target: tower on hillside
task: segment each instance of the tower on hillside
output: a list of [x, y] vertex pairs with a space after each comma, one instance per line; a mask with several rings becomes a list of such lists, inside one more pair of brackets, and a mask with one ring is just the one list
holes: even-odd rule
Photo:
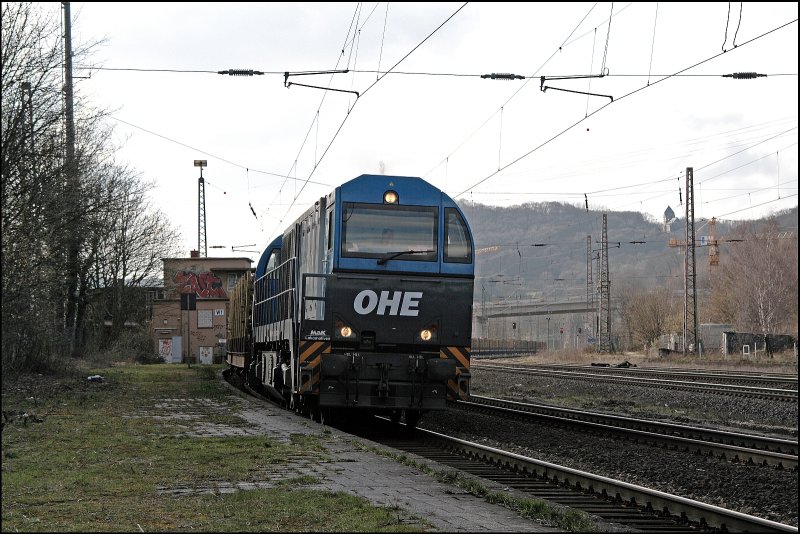
[[675, 220], [675, 213], [669, 205], [664, 212], [663, 226], [664, 232], [668, 233], [670, 232], [671, 222]]

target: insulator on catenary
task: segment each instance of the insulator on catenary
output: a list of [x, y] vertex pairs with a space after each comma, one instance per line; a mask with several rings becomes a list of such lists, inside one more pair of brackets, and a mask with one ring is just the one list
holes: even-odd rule
[[738, 73], [726, 74], [722, 77], [730, 77], [736, 79], [753, 79], [759, 77], [766, 77], [766, 74], [761, 74], [754, 72], [736, 72]]
[[233, 76], [245, 76], [262, 75], [265, 73], [251, 69], [228, 69], [230, 70], [218, 71], [218, 74], [225, 74]]
[[517, 75], [510, 73], [494, 73], [490, 74], [485, 74], [480, 77], [484, 79], [490, 78], [488, 79], [504, 79], [508, 80], [519, 79], [524, 79], [525, 77], [521, 75]]

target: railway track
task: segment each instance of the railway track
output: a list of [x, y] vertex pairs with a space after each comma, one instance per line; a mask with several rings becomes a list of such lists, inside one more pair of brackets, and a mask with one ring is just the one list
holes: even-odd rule
[[[648, 532], [798, 532], [795, 527], [700, 502], [633, 484], [535, 459], [423, 429], [410, 430], [401, 425], [377, 418], [378, 425], [370, 424], [353, 428], [348, 426], [344, 430], [388, 447], [414, 454], [467, 473], [503, 484], [530, 498], [540, 499], [577, 509], [598, 517], [605, 521]], [[234, 379], [232, 383], [250, 394], [274, 404], [272, 400], [244, 387]]]
[[606, 521], [649, 532], [659, 531], [680, 532], [714, 531], [721, 532], [797, 532], [797, 528], [648, 488], [539, 460], [419, 428], [412, 432], [378, 431], [373, 428], [362, 430], [356, 434], [381, 444], [426, 458], [476, 476], [497, 482], [514, 489], [529, 497], [546, 500], [583, 511]]
[[575, 380], [595, 381], [618, 384], [661, 388], [702, 393], [713, 393], [734, 396], [792, 402], [798, 402], [798, 389], [771, 388], [719, 383], [677, 380], [672, 380], [665, 378], [653, 378], [638, 376], [627, 376], [614, 369], [614, 373], [606, 371], [597, 371], [593, 368], [583, 368], [571, 370], [521, 366], [509, 366], [494, 364], [481, 364], [473, 363], [471, 369], [488, 370], [503, 372], [512, 372], [519, 375], [526, 375], [543, 376]]
[[456, 401], [453, 406], [465, 410], [495, 411], [505, 416], [534, 419], [549, 424], [574, 427], [578, 426], [589, 432], [620, 435], [632, 441], [715, 456], [727, 460], [772, 466], [776, 468], [798, 470], [798, 441], [663, 422], [536, 404], [524, 403], [502, 399], [473, 395], [469, 401]]

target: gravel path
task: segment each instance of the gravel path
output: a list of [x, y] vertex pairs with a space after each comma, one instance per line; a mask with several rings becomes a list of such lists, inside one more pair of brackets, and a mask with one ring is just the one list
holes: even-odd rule
[[[502, 424], [493, 416], [448, 410], [441, 413], [428, 413], [423, 417], [420, 426], [551, 462], [595, 473], [794, 526], [798, 526], [798, 473], [759, 466], [742, 465], [703, 456], [635, 444], [628, 441], [536, 424]], [[793, 439], [797, 438], [797, 403], [734, 398], [721, 395], [701, 395], [650, 388], [591, 383], [584, 381], [531, 376], [522, 377], [495, 371], [473, 369], [472, 394], [621, 414], [633, 414], [637, 417], [689, 422], [697, 425], [736, 429]]]

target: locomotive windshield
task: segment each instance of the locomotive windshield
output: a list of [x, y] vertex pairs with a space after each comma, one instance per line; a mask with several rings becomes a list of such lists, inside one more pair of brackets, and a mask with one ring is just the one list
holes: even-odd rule
[[393, 258], [401, 260], [435, 261], [437, 257], [438, 211], [436, 207], [405, 206], [345, 203], [343, 207], [341, 256], [360, 258], [381, 258], [391, 255], [398, 254]]
[[466, 223], [460, 213], [455, 208], [445, 208], [445, 237], [444, 262], [463, 263], [470, 263], [472, 260], [472, 246], [471, 241]]

